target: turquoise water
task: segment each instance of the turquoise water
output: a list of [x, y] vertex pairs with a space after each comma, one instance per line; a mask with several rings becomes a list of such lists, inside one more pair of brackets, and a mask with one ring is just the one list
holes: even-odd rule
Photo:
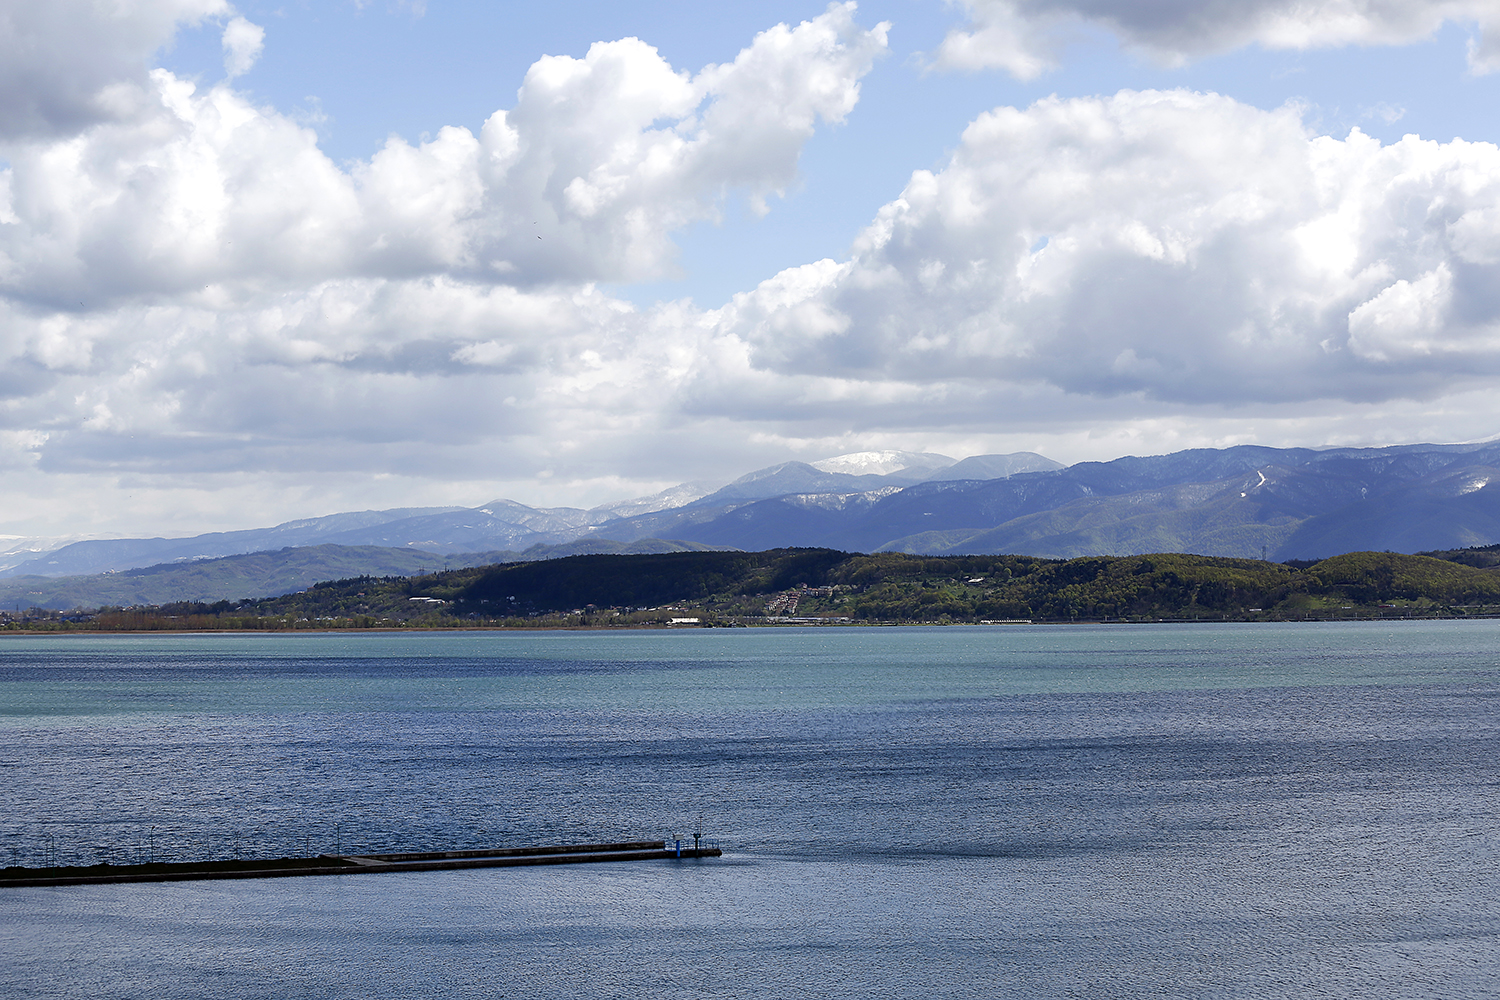
[[1500, 624], [1485, 622], [1339, 624], [115, 637], [3, 637], [0, 649], [0, 862], [59, 863], [670, 837], [702, 823], [727, 851], [720, 862], [140, 886], [5, 890], [0, 895], [0, 994], [8, 996], [1122, 996], [1495, 996], [1500, 877], [1495, 876]]
[[1500, 628], [1493, 622], [1037, 627], [701, 630], [687, 631], [388, 634], [0, 637], [0, 669], [6, 695], [0, 719], [177, 713], [511, 710], [542, 705], [629, 711], [806, 710], [1007, 695], [1124, 692], [1446, 682], [1494, 669], [1488, 656]]

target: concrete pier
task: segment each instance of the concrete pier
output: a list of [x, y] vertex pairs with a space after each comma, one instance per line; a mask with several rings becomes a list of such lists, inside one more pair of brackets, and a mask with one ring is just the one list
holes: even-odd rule
[[691, 859], [723, 856], [717, 847], [697, 848], [669, 846], [662, 840], [624, 843], [353, 855], [321, 855], [316, 858], [289, 858], [260, 861], [158, 863], [123, 866], [99, 865], [86, 867], [30, 869], [12, 867], [0, 871], [0, 887], [19, 887], [363, 874], [566, 864]]

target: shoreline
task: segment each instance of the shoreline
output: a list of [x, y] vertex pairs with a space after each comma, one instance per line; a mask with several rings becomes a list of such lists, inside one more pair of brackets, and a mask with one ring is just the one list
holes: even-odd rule
[[280, 635], [403, 634], [445, 633], [620, 632], [656, 631], [669, 632], [789, 628], [938, 628], [969, 627], [995, 629], [1036, 626], [1243, 625], [1272, 624], [1397, 623], [1500, 620], [1500, 612], [1463, 615], [1292, 617], [1224, 618], [1086, 619], [991, 622], [975, 621], [922, 622], [918, 621], [842, 621], [823, 624], [812, 622], [769, 622], [731, 626], [611, 625], [573, 625], [505, 626], [466, 625], [397, 627], [393, 626], [316, 628], [250, 629], [159, 628], [124, 630], [76, 628], [70, 629], [20, 629], [0, 628], [0, 640], [7, 636], [137, 636], [159, 634], [184, 635]]

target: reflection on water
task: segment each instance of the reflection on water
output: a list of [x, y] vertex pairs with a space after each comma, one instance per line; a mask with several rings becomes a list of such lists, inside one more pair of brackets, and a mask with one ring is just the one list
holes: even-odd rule
[[915, 996], [1493, 996], [1496, 950], [1496, 626], [1486, 622], [1392, 625], [912, 629], [700, 632], [8, 639], [0, 646], [0, 858], [37, 862], [49, 848], [64, 862], [175, 856], [412, 849], [666, 836], [688, 832], [699, 814], [730, 853], [720, 862], [28, 890], [0, 894], [0, 994], [20, 996]]

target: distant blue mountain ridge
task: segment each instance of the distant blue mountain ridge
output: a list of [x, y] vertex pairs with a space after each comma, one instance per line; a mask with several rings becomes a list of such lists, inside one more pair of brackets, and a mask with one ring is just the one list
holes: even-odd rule
[[1242, 446], [1063, 466], [1035, 454], [977, 456], [958, 461], [940, 455], [887, 452], [860, 453], [815, 463], [787, 462], [750, 473], [728, 484], [685, 484], [657, 495], [592, 508], [536, 508], [502, 499], [473, 508], [439, 507], [341, 513], [255, 529], [194, 536], [80, 541], [11, 564], [0, 576], [60, 577], [116, 572], [154, 565], [317, 545], [416, 550], [436, 558], [596, 542], [602, 545], [668, 541], [694, 547], [756, 550], [787, 546], [823, 546], [845, 550], [951, 554], [1013, 553], [1061, 558], [1171, 552], [1275, 559], [1313, 559], [1361, 549], [1415, 552], [1500, 543], [1500, 442], [1454, 445], [1415, 444], [1382, 448], [1294, 449]]
[[0, 609], [20, 611], [37, 607], [56, 610], [154, 605], [185, 601], [210, 603], [276, 596], [301, 591], [318, 582], [366, 577], [404, 577], [474, 566], [535, 561], [575, 555], [604, 554], [654, 554], [706, 548], [689, 543], [650, 541], [622, 543], [599, 539], [583, 539], [557, 546], [535, 546], [520, 552], [506, 550], [444, 555], [415, 549], [321, 544], [178, 562], [100, 574], [46, 577], [33, 575], [15, 576], [0, 580]]

